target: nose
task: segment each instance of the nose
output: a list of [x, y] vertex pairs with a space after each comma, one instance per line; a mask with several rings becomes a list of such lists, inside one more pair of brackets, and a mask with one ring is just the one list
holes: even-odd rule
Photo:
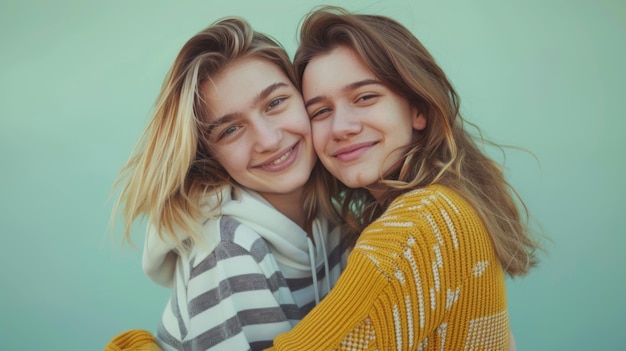
[[343, 140], [347, 139], [351, 136], [360, 133], [362, 129], [362, 125], [358, 115], [352, 108], [346, 107], [336, 106], [333, 121], [332, 128], [332, 132], [335, 140]]
[[282, 139], [283, 135], [282, 130], [272, 123], [260, 117], [253, 125], [254, 137], [254, 151], [261, 153], [270, 151], [276, 151], [280, 147], [280, 143]]

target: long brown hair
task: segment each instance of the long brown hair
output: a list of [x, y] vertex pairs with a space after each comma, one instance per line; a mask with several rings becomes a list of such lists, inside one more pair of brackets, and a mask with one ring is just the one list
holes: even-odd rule
[[380, 182], [388, 186], [383, 196], [376, 201], [366, 189], [344, 189], [335, 199], [340, 204], [343, 217], [356, 230], [360, 230], [378, 216], [389, 202], [406, 191], [436, 183], [448, 186], [463, 195], [473, 206], [483, 220], [491, 236], [496, 253], [505, 271], [511, 276], [522, 275], [537, 264], [536, 250], [539, 246], [529, 233], [528, 222], [528, 211], [523, 201], [506, 180], [499, 165], [487, 156], [477, 144], [478, 140], [465, 129], [466, 122], [459, 112], [460, 100], [451, 83], [428, 51], [408, 29], [392, 19], [382, 16], [351, 13], [341, 8], [325, 6], [313, 11], [305, 19], [300, 29], [300, 42], [294, 61], [297, 78], [301, 80], [308, 62], [315, 56], [326, 53], [339, 46], [345, 46], [355, 50], [374, 74], [389, 88], [408, 99], [427, 119], [427, 128], [423, 131], [414, 133], [414, 141], [408, 146], [404, 161], [399, 171]]
[[[250, 57], [266, 60], [280, 68], [297, 88], [298, 86], [289, 56], [281, 45], [266, 35], [253, 31], [249, 24], [241, 18], [229, 17], [217, 21], [188, 40], [179, 53], [166, 77], [155, 105], [155, 110], [150, 121], [113, 186], [122, 188], [113, 209], [112, 222], [120, 210], [124, 221], [124, 240], [131, 242], [130, 233], [133, 222], [140, 217], [147, 217], [161, 236], [164, 232], [176, 241], [181, 240], [177, 234], [186, 233], [196, 240], [200, 225], [199, 219], [209, 214], [203, 201], [204, 196], [234, 182], [225, 170], [212, 155], [212, 149], [205, 127], [208, 106], [202, 97], [201, 85], [214, 77], [227, 65], [235, 60]], [[323, 194], [323, 180], [315, 175], [324, 171], [317, 164], [312, 176], [305, 188], [304, 203], [306, 223], [310, 223], [319, 210], [317, 194]], [[217, 202], [211, 210], [216, 209], [220, 202], [219, 198]]]

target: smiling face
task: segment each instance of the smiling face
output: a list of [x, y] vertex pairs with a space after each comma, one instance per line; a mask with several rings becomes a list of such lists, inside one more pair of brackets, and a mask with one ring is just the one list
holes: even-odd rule
[[352, 188], [363, 187], [371, 188], [372, 194], [376, 196], [375, 185], [381, 179], [381, 175], [387, 175], [400, 167], [403, 160], [403, 153], [412, 140], [413, 130], [424, 130], [427, 120], [403, 97], [392, 91], [379, 80], [353, 49], [343, 46], [338, 46], [329, 52], [312, 58], [304, 70], [303, 79], [303, 92], [306, 108], [311, 118], [314, 146], [319, 158], [327, 169], [344, 184]]
[[258, 192], [271, 203], [273, 198], [289, 194], [300, 195], [303, 186], [309, 178], [316, 160], [311, 138], [310, 123], [300, 94], [282, 70], [274, 64], [257, 58], [243, 58], [229, 64], [212, 80], [205, 82], [202, 87], [208, 111], [207, 121], [210, 126], [209, 140], [213, 147], [213, 155], [234, 180], [243, 186]]

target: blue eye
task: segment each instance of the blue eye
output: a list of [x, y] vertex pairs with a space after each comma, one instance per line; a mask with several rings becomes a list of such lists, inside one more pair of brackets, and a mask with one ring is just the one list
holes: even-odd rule
[[238, 127], [236, 126], [230, 126], [224, 130], [221, 136], [222, 137], [228, 136], [228, 135], [232, 134], [237, 131]]
[[286, 99], [285, 97], [281, 97], [273, 100], [268, 104], [267, 110], [270, 110], [274, 108], [283, 103]]

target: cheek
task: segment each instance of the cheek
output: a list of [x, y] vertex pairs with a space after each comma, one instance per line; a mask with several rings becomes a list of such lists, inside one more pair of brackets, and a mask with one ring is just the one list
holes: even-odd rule
[[221, 153], [216, 153], [215, 155], [215, 159], [224, 169], [227, 173], [232, 174], [233, 170], [233, 167], [231, 162], [229, 162], [229, 159], [224, 157], [223, 158]]
[[248, 149], [244, 146], [240, 144], [230, 145], [226, 147], [217, 148], [214, 152], [215, 159], [230, 175], [235, 174], [247, 164], [247, 158], [250, 153]]
[[321, 154], [325, 146], [326, 142], [328, 128], [324, 128], [323, 123], [317, 122], [311, 124], [313, 144], [315, 150], [318, 155]]
[[300, 107], [295, 107], [291, 109], [287, 115], [289, 116], [288, 121], [293, 127], [295, 131], [296, 130], [302, 134], [307, 135], [311, 135], [311, 125], [309, 117], [302, 104]]

